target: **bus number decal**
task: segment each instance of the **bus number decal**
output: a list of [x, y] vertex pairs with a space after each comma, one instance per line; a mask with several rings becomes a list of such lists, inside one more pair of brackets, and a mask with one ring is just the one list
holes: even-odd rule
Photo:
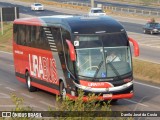
[[33, 77], [42, 79], [48, 82], [53, 83], [54, 83], [54, 84], [58, 82], [57, 76], [56, 65], [55, 59], [51, 58], [53, 59], [49, 58], [40, 56], [34, 55], [29, 54], [29, 61], [30, 73]]

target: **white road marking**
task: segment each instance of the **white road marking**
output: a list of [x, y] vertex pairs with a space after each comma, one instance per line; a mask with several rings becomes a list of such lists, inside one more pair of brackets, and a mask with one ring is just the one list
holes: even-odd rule
[[32, 99], [33, 97], [24, 93], [22, 93], [20, 94], [24, 96]]
[[160, 91], [160, 87], [155, 86], [146, 84], [145, 83], [135, 82], [134, 80], [134, 83], [146, 86], [151, 87], [157, 89], [159, 89]]
[[17, 91], [15, 89], [8, 87], [4, 87], [7, 89], [11, 91]]
[[0, 93], [0, 98], [10, 98], [10, 96], [9, 95], [4, 93]]
[[123, 100], [125, 100], [129, 102], [130, 102], [141, 105], [142, 106], [148, 107], [150, 106], [140, 103], [138, 103], [138, 102], [126, 99]]
[[48, 106], [49, 107], [56, 108], [56, 107], [44, 101], [38, 101], [41, 103]]
[[10, 52], [0, 51], [1, 53], [12, 54], [14, 54]]

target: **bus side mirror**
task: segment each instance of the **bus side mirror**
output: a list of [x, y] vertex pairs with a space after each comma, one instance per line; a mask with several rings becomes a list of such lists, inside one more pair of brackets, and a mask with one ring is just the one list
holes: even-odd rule
[[76, 61], [76, 56], [74, 47], [70, 40], [68, 40], [66, 39], [67, 44], [69, 49], [70, 57], [71, 61]]
[[132, 38], [128, 37], [129, 41], [133, 44], [134, 48], [134, 56], [137, 57], [139, 56], [139, 46], [137, 42]]

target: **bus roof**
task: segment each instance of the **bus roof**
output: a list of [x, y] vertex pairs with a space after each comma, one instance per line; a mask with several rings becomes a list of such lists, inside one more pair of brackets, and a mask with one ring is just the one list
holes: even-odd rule
[[97, 33], [101, 31], [105, 32], [106, 33], [120, 32], [125, 30], [124, 29], [122, 25], [118, 22], [112, 18], [108, 16], [88, 17], [90, 16], [81, 16], [63, 15], [57, 15], [53, 16], [45, 16], [32, 18], [28, 18], [16, 19], [14, 22], [14, 24], [23, 24], [30, 25], [47, 26], [55, 26], [64, 28], [72, 32], [72, 33], [85, 34], [90, 34]]

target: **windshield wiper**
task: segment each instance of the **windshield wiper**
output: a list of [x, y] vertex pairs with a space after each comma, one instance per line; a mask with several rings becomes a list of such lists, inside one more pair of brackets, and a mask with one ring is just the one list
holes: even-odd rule
[[94, 81], [101, 67], [103, 63], [103, 59], [99, 64], [97, 69], [96, 70], [95, 75], [94, 73], [93, 81]]
[[[107, 64], [110, 65], [113, 71], [116, 75], [114, 78], [118, 77], [118, 79], [121, 79], [119, 72], [118, 72], [114, 66], [113, 67], [112, 61], [114, 61], [115, 57], [113, 60], [109, 62], [107, 60]], [[107, 54], [105, 54], [105, 58], [107, 59]]]
[[117, 76], [113, 78], [119, 77], [117, 78], [120, 79], [121, 79], [119, 72], [118, 72], [111, 62], [109, 62], [108, 65], [110, 65], [113, 71], [116, 75]]

